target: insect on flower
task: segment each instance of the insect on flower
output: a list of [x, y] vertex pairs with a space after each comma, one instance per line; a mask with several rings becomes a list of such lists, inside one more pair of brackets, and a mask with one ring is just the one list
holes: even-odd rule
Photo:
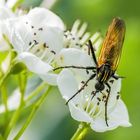
[[122, 50], [122, 46], [124, 41], [125, 33], [125, 24], [123, 20], [119, 18], [114, 18], [107, 31], [106, 36], [103, 42], [101, 50], [99, 56], [98, 61], [97, 61], [91, 41], [89, 39], [89, 44], [88, 46], [90, 51], [92, 55], [92, 57], [96, 65], [96, 67], [91, 67], [93, 66], [88, 67], [74, 66], [68, 66], [58, 67], [53, 70], [56, 70], [62, 68], [72, 68], [81, 69], [90, 70], [94, 71], [92, 75], [86, 80], [82, 86], [66, 103], [66, 104], [85, 88], [90, 80], [94, 79], [96, 76], [97, 81], [95, 85], [95, 91], [92, 92], [92, 100], [96, 94], [100, 92], [100, 93], [104, 94], [101, 92], [105, 89], [105, 85], [106, 85], [108, 89], [105, 91], [108, 93], [105, 100], [105, 121], [107, 126], [110, 126], [108, 125], [107, 112], [107, 108], [109, 96], [111, 91], [111, 87], [108, 81], [111, 77], [117, 80], [119, 78], [123, 78], [116, 75], [115, 76], [115, 72], [118, 66]]

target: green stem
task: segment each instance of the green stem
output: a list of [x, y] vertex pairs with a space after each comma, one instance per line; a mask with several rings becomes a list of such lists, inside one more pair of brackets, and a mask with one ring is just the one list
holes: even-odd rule
[[80, 123], [78, 128], [75, 133], [71, 139], [72, 140], [83, 140], [89, 129], [89, 125], [86, 123]]
[[4, 140], [4, 139], [0, 133], [0, 140]]
[[7, 128], [4, 135], [4, 137], [6, 140], [9, 135], [12, 129], [15, 125], [20, 115], [22, 109], [24, 105], [24, 96], [26, 85], [27, 79], [27, 75], [23, 74], [25, 73], [21, 73], [18, 75], [19, 85], [21, 95], [20, 100], [20, 104], [18, 108], [15, 112], [13, 116], [12, 115], [12, 119], [11, 119]]
[[26, 100], [25, 98], [25, 104], [33, 98], [38, 94], [45, 88], [47, 84], [45, 82], [41, 83], [28, 97], [27, 98]]
[[18, 78], [20, 90], [21, 93], [24, 94], [26, 86], [27, 81], [27, 77], [26, 72], [24, 73], [20, 73], [18, 76]]
[[11, 67], [10, 70], [7, 71], [4, 75], [0, 81], [0, 88], [1, 88], [3, 84], [6, 80], [10, 74]]
[[9, 114], [8, 110], [9, 112], [8, 107], [8, 105], [7, 100], [8, 102], [7, 92], [6, 85], [4, 83], [1, 88], [2, 98], [3, 103], [5, 108], [5, 115], [6, 123], [8, 118], [8, 112]]
[[9, 124], [5, 132], [4, 137], [6, 140], [7, 138], [10, 133], [18, 118], [20, 114], [22, 107], [23, 106], [19, 106], [19, 107], [16, 111], [12, 117], [12, 119], [11, 119]]
[[18, 75], [19, 86], [21, 95], [20, 106], [21, 104], [21, 107], [24, 102], [24, 96], [26, 88], [27, 79], [27, 75], [26, 71], [23, 72]]
[[18, 133], [13, 140], [19, 140], [19, 139], [22, 135], [32, 120], [35, 114], [42, 103], [46, 98], [46, 97], [51, 89], [51, 87], [48, 87], [47, 91], [41, 96], [39, 100], [35, 103], [31, 112], [29, 116], [26, 121], [22, 127], [19, 131]]
[[3, 75], [3, 71], [0, 65], [0, 79], [1, 79]]

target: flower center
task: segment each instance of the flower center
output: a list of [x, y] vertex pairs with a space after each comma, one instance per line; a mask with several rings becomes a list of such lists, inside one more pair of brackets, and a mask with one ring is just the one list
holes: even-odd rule
[[[27, 46], [27, 51], [28, 51], [34, 54], [42, 60], [48, 63], [50, 63], [54, 58], [56, 54], [55, 50], [53, 50], [49, 47], [51, 46], [48, 46], [46, 41], [44, 37], [43, 36], [47, 30], [44, 26], [44, 28], [40, 26], [41, 27], [36, 27], [35, 25], [31, 25], [28, 21], [25, 22], [26, 26], [28, 26], [30, 28], [31, 32], [31, 40], [29, 40], [28, 47]], [[41, 38], [42, 36], [43, 38], [43, 39]]]
[[64, 46], [65, 48], [69, 48], [73, 47], [78, 48], [82, 47], [82, 44], [80, 42], [80, 38], [74, 34], [69, 31], [65, 31], [67, 32], [64, 32]]

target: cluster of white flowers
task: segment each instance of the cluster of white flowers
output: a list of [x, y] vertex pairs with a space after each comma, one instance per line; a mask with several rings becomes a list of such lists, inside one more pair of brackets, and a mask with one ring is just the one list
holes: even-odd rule
[[[74, 23], [71, 30], [67, 30], [62, 20], [55, 14], [49, 10], [44, 8], [35, 8], [30, 10], [28, 14], [20, 15], [16, 15], [8, 8], [7, 4], [3, 3], [0, 7], [0, 51], [7, 51], [11, 49], [17, 52], [16, 60], [23, 63], [27, 66], [28, 70], [40, 76], [41, 80], [42, 79], [51, 85], [57, 85], [63, 97], [66, 101], [77, 92], [89, 77], [96, 72], [92, 71], [88, 71], [85, 69], [63, 69], [58, 73], [52, 69], [62, 66], [95, 67], [94, 61], [93, 61], [91, 56], [87, 52], [87, 43], [89, 39], [90, 39], [95, 47], [95, 50], [98, 50], [98, 48], [102, 42], [102, 38], [98, 32], [93, 35], [86, 32], [87, 24], [85, 23], [80, 26], [80, 21], [78, 20]], [[128, 115], [127, 109], [125, 105], [119, 96], [121, 88], [121, 81], [119, 78], [118, 80], [110, 79], [111, 93], [109, 98], [107, 114], [108, 114], [108, 126], [106, 125], [105, 118], [105, 99], [107, 95], [106, 87], [102, 92], [98, 94], [91, 100], [91, 94], [95, 89], [96, 77], [89, 82], [83, 90], [68, 103], [71, 115], [75, 120], [83, 122], [87, 122], [91, 127], [94, 131], [101, 132], [111, 130], [116, 128], [119, 126], [123, 126], [127, 127], [131, 126]], [[13, 48], [9, 47], [7, 42], [3, 36], [6, 36], [11, 44], [12, 44]]]

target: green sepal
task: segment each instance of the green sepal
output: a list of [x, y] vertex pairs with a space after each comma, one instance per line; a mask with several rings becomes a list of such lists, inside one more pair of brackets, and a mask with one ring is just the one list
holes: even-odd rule
[[21, 62], [18, 62], [18, 64], [17, 62], [11, 70], [10, 73], [13, 74], [18, 74], [25, 70], [26, 70], [26, 66]]

